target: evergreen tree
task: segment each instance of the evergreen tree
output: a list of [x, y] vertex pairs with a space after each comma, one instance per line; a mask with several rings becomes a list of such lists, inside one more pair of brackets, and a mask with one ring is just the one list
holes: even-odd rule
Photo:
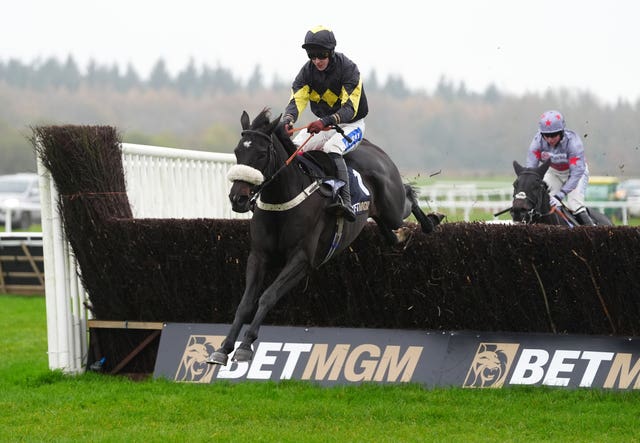
[[70, 54], [61, 70], [61, 77], [60, 81], [62, 86], [71, 91], [77, 90], [81, 82], [82, 78], [81, 74], [75, 61], [73, 57]]
[[436, 87], [435, 95], [447, 101], [452, 101], [455, 96], [454, 88], [451, 81], [447, 80], [445, 76], [441, 76]]
[[483, 95], [484, 101], [490, 104], [494, 104], [498, 102], [500, 100], [501, 96], [495, 84], [491, 83], [485, 90]]
[[401, 76], [397, 76], [390, 75], [387, 80], [384, 89], [385, 92], [394, 98], [403, 99], [409, 96], [410, 94], [409, 90], [406, 87], [404, 81]]
[[201, 93], [200, 82], [193, 58], [191, 58], [185, 69], [178, 73], [175, 83], [177, 88], [181, 94], [188, 96], [197, 96]]
[[378, 78], [375, 69], [372, 69], [370, 73], [368, 78], [366, 80], [364, 85], [366, 90], [372, 92], [377, 92], [380, 88]]
[[33, 86], [38, 90], [45, 90], [61, 86], [63, 82], [63, 78], [62, 67], [57, 59], [53, 57], [49, 57], [45, 62], [36, 68], [33, 80]]
[[141, 81], [139, 76], [132, 64], [128, 62], [127, 66], [126, 71], [124, 75], [119, 82], [119, 86], [118, 90], [122, 91], [126, 91], [137, 88], [141, 87]]
[[203, 69], [202, 78], [203, 85], [205, 90], [214, 91], [218, 91], [226, 93], [233, 93], [241, 88], [234, 78], [230, 70], [223, 68], [219, 66], [214, 70], [205, 65]]
[[271, 85], [271, 89], [275, 91], [277, 91], [290, 88], [290, 84], [283, 80], [276, 74], [274, 74], [273, 79]]
[[87, 73], [85, 77], [85, 82], [90, 88], [94, 88], [103, 89], [114, 85], [112, 79], [112, 75], [109, 69], [105, 66], [99, 65], [92, 59], [88, 63], [87, 69]]
[[32, 84], [33, 70], [35, 69], [24, 64], [19, 60], [11, 58], [4, 69], [4, 79], [9, 85], [21, 88], [24, 88]]
[[247, 87], [246, 88], [249, 93], [254, 93], [264, 89], [263, 82], [263, 78], [260, 65], [256, 65], [252, 74], [247, 83]]
[[149, 79], [148, 83], [151, 88], [155, 90], [159, 90], [169, 88], [172, 86], [172, 81], [167, 69], [165, 61], [162, 58], [157, 61], [152, 70]]

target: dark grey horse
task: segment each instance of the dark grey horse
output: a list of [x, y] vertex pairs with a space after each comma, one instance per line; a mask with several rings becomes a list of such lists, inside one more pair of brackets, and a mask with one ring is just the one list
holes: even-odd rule
[[[548, 187], [543, 178], [550, 165], [550, 160], [535, 168], [525, 168], [514, 160], [513, 165], [517, 178], [513, 185], [514, 189], [512, 206], [510, 210], [513, 221], [528, 223], [538, 223], [569, 226], [579, 226], [578, 222], [569, 210], [564, 206], [556, 210], [551, 208], [549, 198]], [[596, 225], [610, 226], [614, 224], [602, 213], [592, 208], [587, 208], [589, 214]]]
[[[237, 361], [250, 361], [253, 355], [251, 346], [258, 336], [258, 331], [266, 315], [282, 297], [314, 269], [349, 246], [359, 234], [370, 216], [375, 221], [383, 237], [392, 245], [405, 240], [407, 230], [403, 222], [412, 212], [420, 224], [423, 232], [430, 233], [442, 220], [442, 214], [426, 214], [420, 209], [414, 190], [403, 182], [396, 166], [385, 152], [365, 139], [357, 149], [345, 156], [346, 164], [357, 171], [370, 196], [370, 200], [356, 211], [356, 220], [350, 223], [324, 210], [333, 200], [318, 189], [321, 185], [318, 176], [304, 171], [295, 155], [296, 148], [277, 118], [271, 122], [269, 112], [266, 108], [251, 123], [246, 111], [241, 116], [242, 136], [235, 150], [237, 164], [229, 172], [229, 177], [233, 182], [229, 196], [234, 212], [246, 212], [253, 208], [254, 213], [250, 223], [251, 247], [247, 262], [245, 290], [236, 312], [232, 326], [220, 349], [209, 355], [208, 363], [226, 365], [243, 324], [251, 322], [232, 358]], [[278, 266], [279, 272], [274, 281], [260, 294], [266, 270], [272, 266]]]

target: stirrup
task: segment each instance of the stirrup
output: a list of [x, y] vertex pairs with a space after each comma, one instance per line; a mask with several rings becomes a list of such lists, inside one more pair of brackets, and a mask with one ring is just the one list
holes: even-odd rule
[[351, 222], [355, 221], [356, 217], [354, 211], [348, 206], [344, 205], [342, 198], [338, 196], [339, 200], [330, 204], [326, 207], [326, 211], [332, 214], [337, 215], [342, 215], [346, 220]]

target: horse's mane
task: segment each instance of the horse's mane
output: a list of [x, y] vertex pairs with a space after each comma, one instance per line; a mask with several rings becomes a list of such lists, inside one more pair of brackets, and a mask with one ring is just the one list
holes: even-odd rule
[[251, 124], [250, 129], [254, 130], [258, 130], [266, 128], [270, 123], [271, 113], [270, 108], [265, 107], [260, 113], [256, 116]]
[[277, 137], [280, 141], [287, 152], [291, 154], [296, 151], [297, 147], [289, 135], [285, 130], [283, 125], [278, 125], [274, 132]]
[[[264, 132], [268, 133], [269, 126], [272, 125], [270, 108], [265, 107], [254, 119], [250, 126], [252, 130], [261, 130]], [[278, 124], [275, 128], [273, 132], [281, 143], [286, 151], [291, 155], [297, 148], [289, 135], [285, 130], [283, 124]], [[280, 115], [276, 120], [280, 120]]]

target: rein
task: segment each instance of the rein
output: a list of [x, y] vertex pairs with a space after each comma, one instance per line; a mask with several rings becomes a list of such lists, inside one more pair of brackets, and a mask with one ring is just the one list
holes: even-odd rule
[[565, 214], [564, 212], [556, 207], [552, 207], [550, 212], [548, 213], [551, 214], [556, 213], [557, 215], [565, 221], [570, 228], [574, 228], [574, 225]]
[[[276, 170], [274, 174], [267, 178], [253, 189], [253, 195], [250, 201], [252, 205], [255, 204], [256, 200], [263, 189], [275, 179], [294, 159], [315, 134], [314, 133], [310, 133], [308, 138], [300, 145], [280, 167]], [[265, 138], [269, 141], [267, 162], [269, 165], [275, 150], [273, 139], [274, 135], [268, 135], [260, 131], [250, 129], [246, 129], [241, 132], [242, 137], [247, 134], [258, 135], [261, 137]], [[343, 131], [339, 126], [335, 125], [334, 129], [344, 137], [349, 143], [351, 140]], [[308, 129], [309, 124], [305, 126], [296, 128], [286, 131], [290, 136], [295, 132], [304, 129]], [[302, 192], [305, 193], [306, 190]]]
[[[261, 191], [269, 184], [292, 162], [295, 157], [313, 136], [313, 132], [291, 155], [271, 176], [267, 178], [260, 184], [255, 187], [253, 191], [253, 195], [251, 199], [251, 203], [254, 204]], [[275, 150], [273, 138], [275, 136], [270, 136], [260, 131], [248, 129], [242, 131], [241, 134], [243, 136], [247, 134], [258, 135], [268, 140], [269, 144], [268, 149], [268, 154], [267, 163], [269, 165], [275, 155]], [[300, 128], [294, 129], [294, 131], [304, 129], [307, 127], [302, 127]]]

